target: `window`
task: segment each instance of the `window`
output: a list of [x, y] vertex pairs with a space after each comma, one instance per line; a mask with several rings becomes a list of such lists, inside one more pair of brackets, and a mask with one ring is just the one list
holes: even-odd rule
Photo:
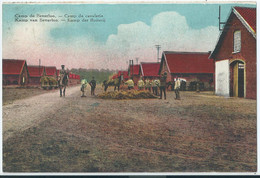
[[234, 52], [240, 52], [241, 48], [241, 32], [242, 31], [238, 30], [234, 32]]

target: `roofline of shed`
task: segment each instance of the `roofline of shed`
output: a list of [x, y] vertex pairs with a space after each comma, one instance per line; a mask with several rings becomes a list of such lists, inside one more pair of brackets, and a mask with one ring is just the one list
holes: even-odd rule
[[183, 51], [163, 51], [164, 55], [165, 53], [168, 54], [209, 54], [210, 52], [211, 51], [203, 52], [197, 52]]
[[256, 37], [256, 33], [253, 29], [243, 17], [235, 8], [235, 6], [233, 9], [234, 13], [242, 23], [253, 36], [255, 39]]
[[[222, 34], [223, 36], [226, 32], [226, 30], [227, 26], [229, 20], [230, 22], [230, 18], [232, 13], [233, 12], [236, 16], [246, 28], [251, 34], [252, 34], [255, 39], [256, 37], [256, 35], [253, 35], [253, 33], [250, 31], [252, 30], [250, 26], [245, 20], [235, 9], [235, 7], [232, 7], [228, 16], [227, 15], [227, 19], [223, 29], [219, 36], [216, 44], [213, 51], [212, 52], [209, 57], [209, 59], [213, 59], [215, 55], [216, 51], [216, 48], [220, 45], [220, 41], [222, 38]], [[246, 26], [247, 23], [249, 27]]]

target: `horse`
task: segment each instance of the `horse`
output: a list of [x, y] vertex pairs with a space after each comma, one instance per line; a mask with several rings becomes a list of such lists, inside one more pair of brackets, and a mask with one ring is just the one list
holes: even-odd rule
[[[62, 97], [62, 93], [65, 98], [65, 95], [66, 87], [68, 84], [68, 77], [69, 79], [68, 74], [66, 71], [63, 77], [60, 77], [59, 75], [58, 84], [60, 91], [60, 97]], [[62, 91], [63, 88], [63, 93]]]
[[108, 87], [110, 86], [114, 86], [114, 90], [115, 92], [117, 87], [118, 88], [118, 92], [121, 84], [121, 77], [119, 77], [114, 79], [109, 80], [105, 80], [103, 81], [104, 91], [106, 92]]

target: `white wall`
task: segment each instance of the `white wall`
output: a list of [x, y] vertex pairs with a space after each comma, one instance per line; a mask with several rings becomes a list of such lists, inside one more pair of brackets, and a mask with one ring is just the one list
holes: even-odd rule
[[219, 61], [215, 63], [215, 82], [216, 80], [215, 94], [218, 95], [229, 97], [230, 83], [229, 78], [230, 80], [229, 64], [229, 60], [222, 60], [224, 61]]

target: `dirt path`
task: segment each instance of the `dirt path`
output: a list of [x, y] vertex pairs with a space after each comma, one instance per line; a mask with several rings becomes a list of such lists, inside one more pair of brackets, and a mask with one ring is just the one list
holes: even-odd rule
[[[106, 100], [91, 96], [88, 87], [85, 99], [80, 97], [79, 86], [67, 89], [67, 94], [66, 98], [60, 98], [58, 92], [49, 93], [22, 100], [16, 101], [12, 104], [3, 107], [3, 172], [209, 172], [213, 171], [222, 172], [251, 172], [256, 170], [256, 101], [238, 98], [225, 98], [216, 96], [211, 92], [181, 92], [181, 100], [174, 100], [175, 92], [167, 92], [167, 100], [152, 99], [128, 100]], [[101, 86], [97, 86], [96, 94], [103, 92]]]
[[57, 110], [61, 109], [63, 105], [69, 102], [70, 98], [76, 95], [80, 95], [79, 86], [76, 86], [67, 88], [66, 93], [66, 97], [59, 97], [59, 89], [51, 93], [46, 93], [21, 100], [17, 100], [11, 104], [3, 106], [3, 140], [7, 139], [15, 133], [19, 131], [22, 131], [28, 128], [38, 124], [44, 120], [42, 119], [49, 119], [45, 116], [51, 114], [56, 114]]

